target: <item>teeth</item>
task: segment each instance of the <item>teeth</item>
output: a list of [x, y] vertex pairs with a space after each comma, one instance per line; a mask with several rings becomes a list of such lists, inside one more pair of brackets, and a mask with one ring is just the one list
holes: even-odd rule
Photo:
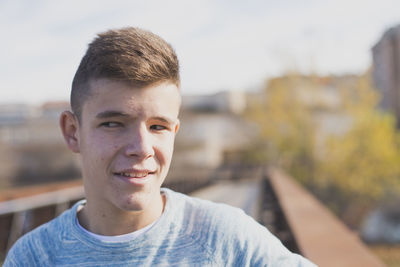
[[148, 175], [148, 172], [142, 172], [138, 173], [121, 173], [122, 176], [133, 178], [140, 178], [144, 177]]

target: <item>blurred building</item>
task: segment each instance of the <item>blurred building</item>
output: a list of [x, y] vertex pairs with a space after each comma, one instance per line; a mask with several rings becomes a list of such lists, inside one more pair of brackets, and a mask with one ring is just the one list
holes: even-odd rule
[[62, 111], [70, 109], [68, 102], [47, 102], [40, 106], [35, 106], [24, 104], [12, 104], [0, 105], [0, 142], [11, 146], [29, 144], [47, 144], [51, 143], [64, 144], [58, 123], [59, 117]]
[[177, 136], [174, 157], [174, 166], [187, 166], [205, 168], [214, 168], [220, 165], [223, 161], [225, 151], [239, 150], [249, 144], [250, 140], [257, 134], [256, 130], [239, 115], [245, 110], [246, 104], [246, 94], [241, 92], [229, 91], [225, 91], [210, 95], [197, 95], [183, 96], [183, 103], [180, 117], [181, 123], [181, 127]]
[[213, 112], [239, 114], [243, 112], [246, 107], [246, 96], [244, 92], [236, 91], [224, 91], [209, 95], [183, 95], [182, 108], [184, 110], [190, 110], [200, 112]]
[[23, 124], [27, 119], [28, 118], [33, 117], [35, 114], [35, 109], [30, 106], [26, 104], [2, 104], [4, 105], [0, 105], [0, 128], [3, 127], [9, 127], [13, 125]]
[[68, 150], [64, 142], [58, 123], [61, 112], [70, 108], [68, 102], [48, 102], [40, 106], [22, 104], [10, 104], [0, 105], [0, 157], [3, 161], [0, 165], [0, 185], [7, 186], [15, 186], [35, 184], [47, 182], [52, 182], [79, 177], [79, 170], [76, 156]]
[[396, 116], [398, 121], [400, 121], [400, 24], [398, 26], [391, 28], [384, 33], [380, 40], [376, 43], [372, 49], [373, 61], [373, 78], [376, 86], [383, 96], [380, 104], [383, 109], [393, 112]]

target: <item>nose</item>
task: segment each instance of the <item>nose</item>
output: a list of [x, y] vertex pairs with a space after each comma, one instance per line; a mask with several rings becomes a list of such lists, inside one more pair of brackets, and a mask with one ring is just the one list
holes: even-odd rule
[[154, 156], [154, 153], [152, 141], [152, 137], [150, 132], [145, 125], [139, 125], [131, 130], [128, 134], [128, 142], [126, 146], [125, 152], [126, 156], [131, 157], [136, 157], [141, 160]]

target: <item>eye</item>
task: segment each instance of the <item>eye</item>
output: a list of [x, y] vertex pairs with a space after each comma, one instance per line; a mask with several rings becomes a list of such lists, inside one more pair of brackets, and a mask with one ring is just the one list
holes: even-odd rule
[[168, 128], [162, 125], [151, 125], [150, 128], [152, 130], [158, 131], [165, 130]]
[[118, 122], [104, 122], [99, 125], [102, 127], [111, 128], [122, 127], [123, 125], [122, 123]]

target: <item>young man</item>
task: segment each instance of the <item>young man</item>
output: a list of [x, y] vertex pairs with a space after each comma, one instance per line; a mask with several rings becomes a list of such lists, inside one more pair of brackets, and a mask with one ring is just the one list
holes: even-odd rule
[[180, 85], [178, 60], [171, 46], [155, 34], [136, 28], [125, 28], [101, 33], [90, 45], [75, 75], [72, 86], [71, 99], [72, 112], [66, 111], [61, 115], [60, 124], [65, 140], [69, 148], [80, 156], [86, 200], [79, 202], [57, 218], [22, 237], [8, 253], [4, 266], [196, 266], [315, 266], [304, 258], [290, 252], [265, 228], [236, 208], [189, 197], [161, 187], [169, 168], [172, 156], [175, 135], [179, 129]]

